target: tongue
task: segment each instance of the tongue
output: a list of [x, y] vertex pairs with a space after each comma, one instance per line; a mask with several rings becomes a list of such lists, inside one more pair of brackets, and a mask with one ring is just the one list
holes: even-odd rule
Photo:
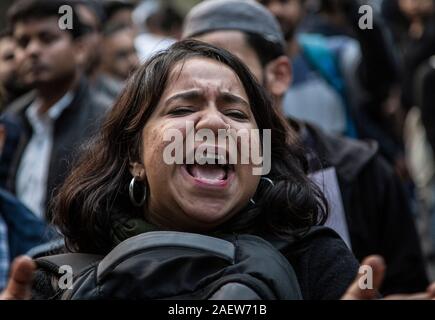
[[224, 180], [226, 175], [226, 172], [222, 167], [214, 165], [192, 165], [190, 169], [190, 171], [193, 177], [200, 179], [217, 180]]

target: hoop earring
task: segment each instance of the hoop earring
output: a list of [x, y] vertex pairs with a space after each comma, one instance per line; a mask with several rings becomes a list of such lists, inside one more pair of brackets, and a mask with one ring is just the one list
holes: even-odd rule
[[131, 181], [129, 185], [129, 193], [130, 201], [137, 207], [141, 207], [145, 203], [147, 196], [147, 189], [146, 184], [143, 184], [144, 189], [144, 193], [140, 202], [137, 202], [134, 195], [134, 189], [137, 177], [135, 176], [134, 176]]
[[[273, 188], [275, 186], [274, 181], [269, 178], [265, 177], [261, 177], [260, 181], [261, 180], [267, 181]], [[252, 197], [250, 200], [251, 204], [256, 205], [256, 203], [253, 199]]]

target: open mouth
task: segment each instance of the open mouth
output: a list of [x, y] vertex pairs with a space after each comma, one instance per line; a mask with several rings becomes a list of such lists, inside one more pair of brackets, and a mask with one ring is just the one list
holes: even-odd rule
[[196, 162], [192, 164], [183, 165], [183, 166], [188, 175], [194, 179], [198, 183], [207, 185], [216, 186], [225, 186], [233, 174], [235, 169], [234, 165], [228, 164], [210, 163], [210, 162], [202, 164]]

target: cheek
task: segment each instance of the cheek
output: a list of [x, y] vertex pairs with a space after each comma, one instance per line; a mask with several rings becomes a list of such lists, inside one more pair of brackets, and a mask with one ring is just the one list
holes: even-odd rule
[[247, 198], [251, 198], [253, 197], [255, 193], [260, 180], [260, 176], [254, 175], [253, 176], [252, 170], [252, 166], [243, 166], [241, 172], [242, 170], [242, 185], [243, 193]]
[[170, 178], [169, 176], [175, 167], [175, 165], [169, 165], [165, 163], [163, 155], [166, 147], [172, 142], [170, 141], [165, 141], [165, 132], [170, 129], [177, 129], [176, 125], [170, 121], [165, 121], [164, 123], [160, 123], [153, 124], [145, 128], [142, 134], [143, 144], [143, 149], [142, 158], [145, 168], [147, 177], [151, 180], [163, 180], [162, 177]]
[[129, 64], [128, 60], [124, 59], [118, 62], [118, 66], [121, 71], [125, 73], [129, 71]]
[[48, 62], [52, 62], [56, 64], [58, 69], [72, 69], [76, 67], [75, 62], [76, 61], [75, 48], [65, 41], [60, 41], [47, 49], [47, 55], [46, 55]]
[[164, 149], [168, 142], [163, 141], [163, 131], [156, 128], [154, 129], [146, 130], [143, 134], [143, 158], [144, 164], [146, 169], [150, 174], [156, 171], [161, 171], [165, 165], [163, 161], [163, 153]]
[[21, 73], [23, 73], [23, 67], [25, 64], [26, 58], [25, 60], [25, 55], [23, 51], [19, 50], [20, 51], [17, 51], [15, 63], [16, 69], [19, 75], [21, 76]]

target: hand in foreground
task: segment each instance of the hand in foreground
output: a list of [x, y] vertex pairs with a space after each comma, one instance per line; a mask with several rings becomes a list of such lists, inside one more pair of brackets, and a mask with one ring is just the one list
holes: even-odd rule
[[[365, 266], [371, 267], [373, 274], [372, 289], [367, 289], [361, 286], [362, 278], [365, 275], [360, 273], [355, 280], [350, 286], [342, 298], [342, 300], [371, 300], [380, 298], [379, 291], [384, 278], [386, 268], [384, 260], [379, 256], [374, 255], [368, 257], [363, 260], [362, 265]], [[383, 300], [435, 300], [435, 281], [427, 288], [426, 292], [424, 292], [413, 294], [396, 294], [384, 297]]]
[[4, 291], [0, 293], [0, 300], [27, 300], [31, 298], [31, 291], [33, 279], [33, 274], [36, 269], [36, 265], [31, 258], [25, 256], [21, 256], [15, 259], [11, 267], [11, 273], [9, 281], [7, 286]]

